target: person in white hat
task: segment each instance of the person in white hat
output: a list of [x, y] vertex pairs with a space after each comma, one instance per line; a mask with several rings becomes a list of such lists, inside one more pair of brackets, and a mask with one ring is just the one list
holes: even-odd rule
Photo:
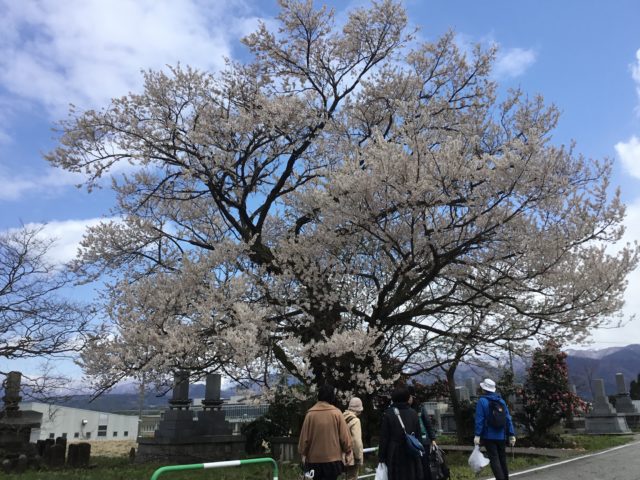
[[474, 444], [478, 445], [482, 444], [486, 449], [492, 471], [496, 480], [508, 480], [509, 476], [506, 455], [506, 444], [507, 436], [511, 447], [515, 444], [516, 438], [512, 420], [506, 403], [496, 391], [496, 385], [493, 380], [486, 378], [480, 384], [483, 394], [476, 404]]
[[352, 453], [345, 456], [345, 468], [346, 480], [357, 480], [360, 466], [363, 464], [363, 447], [361, 423], [359, 417], [363, 410], [363, 405], [361, 399], [357, 397], [352, 397], [348, 407], [343, 413], [344, 418], [351, 434], [352, 442]]

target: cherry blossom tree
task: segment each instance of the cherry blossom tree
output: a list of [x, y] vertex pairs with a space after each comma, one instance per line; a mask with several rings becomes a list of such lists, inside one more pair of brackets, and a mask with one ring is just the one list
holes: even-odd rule
[[[242, 40], [254, 57], [248, 64], [230, 61], [224, 71], [214, 74], [178, 66], [167, 72], [146, 72], [144, 91], [114, 100], [100, 111], [74, 112], [61, 125], [60, 145], [46, 157], [54, 166], [86, 174], [89, 190], [117, 164], [131, 162], [138, 170], [112, 182], [118, 200], [113, 215], [120, 218], [89, 229], [76, 268], [86, 279], [110, 276], [107, 307], [113, 334], [96, 338], [83, 355], [83, 367], [101, 389], [140, 372], [159, 379], [179, 367], [197, 374], [217, 369], [238, 380], [268, 383], [275, 371], [284, 371], [307, 386], [330, 379], [342, 388], [369, 392], [428, 361], [438, 338], [458, 343], [466, 334], [476, 339], [526, 338], [542, 330], [577, 337], [610, 320], [621, 307], [626, 275], [637, 264], [637, 247], [628, 245], [614, 252], [608, 247], [621, 238], [624, 207], [617, 192], [610, 193], [611, 161], [588, 160], [550, 140], [559, 115], [555, 108], [515, 90], [500, 100], [490, 74], [495, 52], [477, 49], [467, 57], [459, 51], [450, 32], [435, 43], [417, 44], [408, 31], [406, 13], [399, 4], [386, 0], [352, 11], [343, 26], [336, 26], [332, 11], [304, 2], [282, 0], [278, 32], [263, 26]], [[483, 313], [482, 330], [474, 327], [475, 312]]]

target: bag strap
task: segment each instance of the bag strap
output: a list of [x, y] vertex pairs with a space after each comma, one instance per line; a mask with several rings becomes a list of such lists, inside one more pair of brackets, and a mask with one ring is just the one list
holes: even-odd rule
[[406, 430], [403, 422], [398, 409], [394, 407], [393, 410], [399, 421], [403, 431], [406, 435]]
[[349, 429], [351, 434], [353, 434], [353, 427], [356, 425], [357, 421], [357, 417], [354, 416], [349, 419], [350, 420], [346, 422]]

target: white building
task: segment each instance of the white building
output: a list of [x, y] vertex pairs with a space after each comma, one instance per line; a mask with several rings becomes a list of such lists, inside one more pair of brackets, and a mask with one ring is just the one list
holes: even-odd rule
[[41, 428], [32, 430], [30, 441], [34, 442], [50, 438], [65, 437], [70, 441], [75, 440], [136, 440], [138, 428], [138, 415], [124, 415], [60, 406], [37, 402], [23, 402], [19, 404], [21, 410], [31, 410], [43, 413]]

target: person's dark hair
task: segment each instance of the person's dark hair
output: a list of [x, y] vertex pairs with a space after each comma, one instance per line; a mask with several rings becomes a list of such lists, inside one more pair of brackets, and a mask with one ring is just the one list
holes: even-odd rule
[[319, 387], [318, 394], [318, 401], [323, 401], [334, 405], [336, 401], [335, 390], [333, 386], [329, 384], [325, 384]]
[[410, 394], [408, 388], [405, 386], [400, 386], [396, 387], [392, 394], [391, 398], [394, 403], [407, 402], [409, 401]]

